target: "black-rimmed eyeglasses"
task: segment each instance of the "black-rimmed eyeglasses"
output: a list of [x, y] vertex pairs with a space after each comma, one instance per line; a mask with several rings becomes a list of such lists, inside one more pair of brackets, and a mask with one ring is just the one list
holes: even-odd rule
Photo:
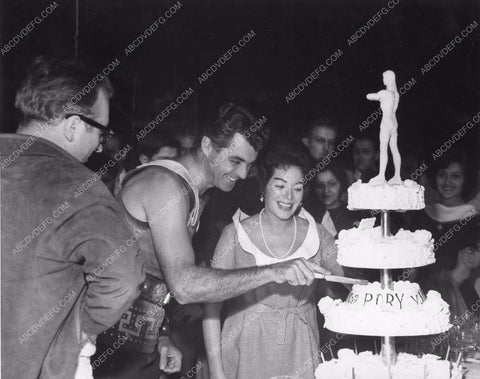
[[84, 115], [75, 113], [68, 113], [70, 114], [65, 114], [65, 118], [74, 117], [72, 116], [77, 116], [83, 121], [91, 126], [101, 130], [100, 139], [100, 143], [103, 144], [107, 142], [114, 133], [111, 129]]

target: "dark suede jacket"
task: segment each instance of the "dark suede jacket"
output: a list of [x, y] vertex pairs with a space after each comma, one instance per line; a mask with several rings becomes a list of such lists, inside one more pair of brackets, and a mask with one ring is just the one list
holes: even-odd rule
[[7, 379], [59, 378], [64, 379], [74, 378], [80, 346], [81, 331], [90, 336], [97, 335], [114, 324], [139, 294], [139, 285], [144, 279], [142, 264], [138, 256], [138, 247], [130, 240], [131, 236], [119, 206], [100, 179], [95, 180], [94, 173], [86, 168], [72, 156], [58, 146], [44, 139], [17, 134], [2, 134], [0, 139], [1, 189], [1, 262], [2, 376]]

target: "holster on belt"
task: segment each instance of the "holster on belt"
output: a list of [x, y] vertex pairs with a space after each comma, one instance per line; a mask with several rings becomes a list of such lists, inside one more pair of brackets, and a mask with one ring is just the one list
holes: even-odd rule
[[127, 350], [148, 353], [152, 353], [156, 347], [159, 331], [165, 316], [165, 311], [162, 304], [168, 292], [167, 284], [162, 280], [151, 275], [147, 274], [146, 279], [142, 284], [140, 296], [135, 300], [129, 310], [122, 315], [120, 321], [97, 337], [97, 342], [109, 346], [113, 346], [117, 349]]

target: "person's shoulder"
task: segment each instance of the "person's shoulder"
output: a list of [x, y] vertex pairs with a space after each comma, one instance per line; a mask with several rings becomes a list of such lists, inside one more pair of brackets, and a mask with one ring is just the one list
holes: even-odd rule
[[[54, 183], [57, 188], [55, 195], [58, 196], [68, 197], [73, 196], [76, 202], [87, 203], [98, 201], [110, 202], [115, 205], [115, 199], [108, 189], [101, 180], [102, 174], [99, 172], [94, 172], [85, 166], [80, 162], [68, 157], [56, 156], [44, 157], [37, 162], [42, 168], [37, 167], [38, 171], [42, 173], [36, 180], [37, 182], [42, 177], [48, 182]], [[45, 182], [45, 189], [50, 187]]]
[[164, 167], [158, 166], [149, 166], [141, 169], [136, 172], [132, 173], [130, 178], [128, 173], [124, 181], [123, 190], [121, 191], [130, 192], [134, 192], [140, 195], [145, 194], [150, 194], [154, 193], [157, 196], [163, 197], [173, 195], [178, 192], [182, 193], [185, 189], [185, 185], [182, 179], [178, 175]]
[[223, 234], [228, 235], [234, 235], [236, 234], [236, 230], [235, 225], [233, 222], [227, 225], [223, 228]]
[[240, 221], [241, 226], [243, 229], [247, 234], [247, 235], [251, 235], [256, 233], [260, 231], [260, 222], [261, 222], [259, 213], [253, 214], [255, 215], [250, 216], [243, 214], [242, 213], [243, 217]]
[[259, 224], [259, 213], [257, 213], [253, 215], [250, 216], [243, 213], [240, 214], [242, 215], [241, 217], [240, 224], [241, 222], [242, 226], [251, 226], [255, 224], [257, 227]]

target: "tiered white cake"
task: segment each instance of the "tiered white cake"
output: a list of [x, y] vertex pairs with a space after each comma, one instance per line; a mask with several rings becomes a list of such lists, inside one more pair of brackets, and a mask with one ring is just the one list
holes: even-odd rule
[[435, 262], [433, 239], [431, 233], [425, 230], [419, 230], [412, 232], [401, 229], [393, 236], [382, 236], [381, 227], [373, 227], [375, 218], [361, 220], [359, 227], [340, 231], [338, 238], [336, 242], [338, 249], [338, 262], [341, 266], [364, 268], [374, 268], [378, 269], [391, 268], [419, 267], [431, 264]]
[[346, 301], [334, 300], [328, 296], [321, 299], [318, 305], [320, 310], [325, 315], [325, 327], [333, 331], [350, 334], [385, 336], [406, 336], [434, 334], [443, 332], [451, 327], [449, 320], [450, 313], [448, 304], [442, 300], [439, 293], [431, 290], [425, 297], [418, 284], [405, 281], [393, 282], [394, 290], [382, 289], [380, 283], [376, 282], [366, 285], [354, 285]]
[[[319, 365], [315, 373], [316, 378], [341, 379], [384, 379], [389, 378], [388, 372], [388, 368], [384, 365], [380, 356], [367, 351], [356, 354], [351, 349], [342, 349], [338, 351], [338, 359], [333, 359]], [[452, 365], [449, 361], [441, 360], [438, 356], [429, 354], [424, 355], [420, 358], [411, 354], [401, 353], [397, 356], [397, 364], [391, 368], [391, 379], [462, 379], [462, 366]]]
[[425, 208], [424, 197], [424, 187], [411, 180], [406, 180], [400, 185], [391, 185], [386, 183], [382, 185], [375, 185], [367, 183], [362, 183], [360, 179], [349, 187], [348, 192], [348, 209], [370, 209], [393, 210], [416, 210]]
[[[354, 285], [350, 294], [345, 302], [327, 297], [320, 300], [319, 307], [325, 318], [325, 327], [336, 332], [360, 335], [382, 336], [386, 337], [424, 335], [444, 332], [451, 327], [449, 307], [437, 291], [429, 291], [425, 297], [418, 284], [405, 281], [393, 282], [391, 288], [383, 288], [379, 281], [365, 285]], [[338, 242], [338, 260], [341, 265], [353, 267], [386, 269], [418, 267], [434, 263], [433, 242], [430, 232], [421, 230], [413, 233], [401, 229], [395, 236], [382, 236], [382, 228], [374, 228], [374, 219], [364, 219], [357, 228], [340, 232]], [[400, 185], [381, 184], [377, 185], [354, 183], [348, 190], [349, 199], [348, 209], [408, 210], [424, 208], [424, 188], [409, 180]], [[338, 358], [321, 363], [316, 371], [316, 378], [328, 378], [383, 379], [388, 377], [388, 369], [380, 355], [375, 355], [370, 352], [363, 352], [358, 355], [348, 349], [343, 349], [338, 352]], [[392, 379], [460, 379], [462, 375], [462, 368], [432, 355], [425, 355], [421, 358], [408, 354], [398, 354], [396, 363], [390, 369]]]

